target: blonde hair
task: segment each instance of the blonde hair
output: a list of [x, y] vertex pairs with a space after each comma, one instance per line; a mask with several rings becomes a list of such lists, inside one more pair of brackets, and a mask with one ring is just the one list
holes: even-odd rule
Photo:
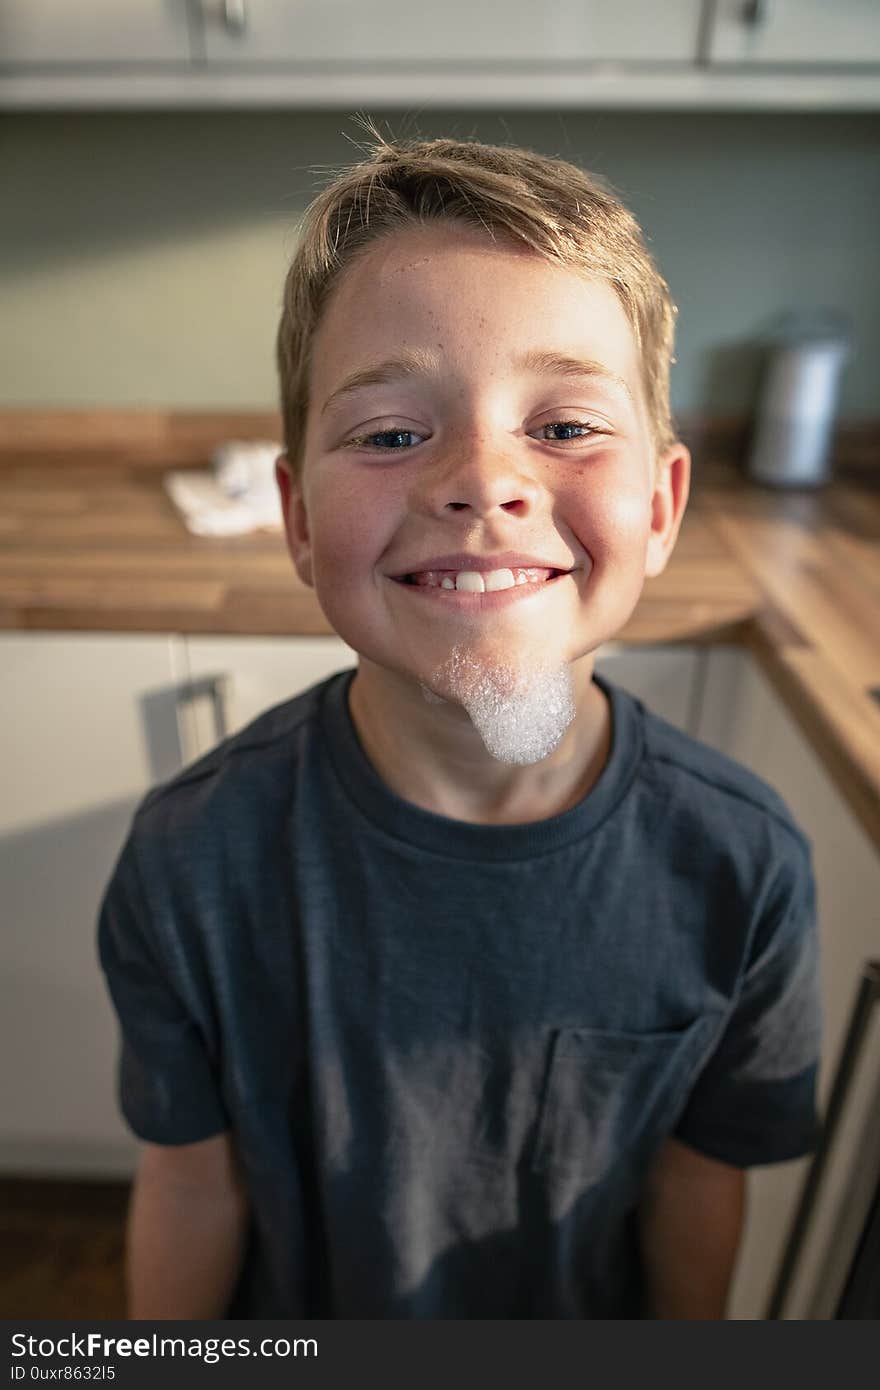
[[340, 173], [310, 204], [301, 223], [299, 242], [286, 277], [277, 346], [284, 442], [294, 472], [300, 470], [307, 415], [309, 368], [314, 335], [330, 293], [343, 270], [375, 241], [393, 232], [437, 222], [456, 221], [483, 228], [493, 240], [501, 236], [526, 245], [547, 260], [610, 284], [621, 302], [637, 342], [654, 445], [658, 454], [676, 440], [668, 398], [676, 311], [668, 288], [647, 250], [637, 221], [601, 180], [569, 162], [524, 149], [447, 138], [386, 140], [371, 123], [369, 128], [376, 141], [366, 158]]

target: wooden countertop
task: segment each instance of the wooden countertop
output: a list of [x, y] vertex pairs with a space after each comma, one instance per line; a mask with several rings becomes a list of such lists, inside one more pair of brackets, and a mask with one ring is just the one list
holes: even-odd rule
[[[13, 412], [0, 417], [0, 629], [22, 630], [214, 633], [257, 635], [321, 634], [331, 632], [311, 592], [296, 577], [280, 532], [221, 539], [195, 537], [186, 530], [161, 485], [168, 468], [207, 467], [212, 444], [228, 438], [279, 438], [276, 415], [40, 414]], [[646, 582], [641, 601], [617, 640], [634, 643], [735, 642], [751, 649], [861, 823], [880, 848], [880, 472], [865, 467], [845, 472], [820, 491], [777, 492], [748, 482], [737, 467], [710, 450], [696, 454], [689, 504], [674, 553], [664, 575]]]

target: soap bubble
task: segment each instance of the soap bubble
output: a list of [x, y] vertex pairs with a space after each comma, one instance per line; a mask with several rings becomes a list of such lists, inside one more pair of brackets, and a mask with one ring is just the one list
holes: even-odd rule
[[[472, 650], [462, 645], [456, 645], [434, 675], [430, 687], [422, 686], [423, 695], [430, 704], [447, 699], [463, 706], [491, 757], [503, 763], [525, 766], [541, 761], [557, 747], [576, 714], [571, 669], [566, 662], [552, 663], [542, 662], [515, 666], [508, 660], [477, 656]], [[436, 687], [443, 689], [446, 696], [438, 696]]]

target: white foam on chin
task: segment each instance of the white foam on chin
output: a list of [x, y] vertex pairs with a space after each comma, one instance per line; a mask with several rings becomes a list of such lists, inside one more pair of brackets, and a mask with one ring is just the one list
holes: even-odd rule
[[[479, 659], [465, 647], [455, 645], [448, 659], [435, 673], [432, 684], [449, 692], [447, 698], [464, 707], [491, 757], [503, 763], [525, 766], [541, 761], [557, 747], [575, 716], [573, 684], [570, 666], [564, 662], [516, 667], [505, 661]], [[422, 684], [422, 693], [427, 702], [433, 704], [445, 702], [434, 690]]]

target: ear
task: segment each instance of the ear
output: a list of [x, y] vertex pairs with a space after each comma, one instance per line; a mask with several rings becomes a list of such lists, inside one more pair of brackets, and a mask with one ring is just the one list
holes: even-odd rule
[[286, 454], [280, 454], [276, 460], [275, 475], [280, 494], [288, 549], [299, 578], [308, 586], [313, 587], [311, 543], [307, 512], [302, 485], [295, 473]]
[[686, 507], [689, 494], [691, 466], [691, 456], [685, 445], [677, 441], [657, 459], [655, 485], [652, 500], [652, 518], [645, 563], [645, 578], [655, 578], [662, 573], [673, 550]]

